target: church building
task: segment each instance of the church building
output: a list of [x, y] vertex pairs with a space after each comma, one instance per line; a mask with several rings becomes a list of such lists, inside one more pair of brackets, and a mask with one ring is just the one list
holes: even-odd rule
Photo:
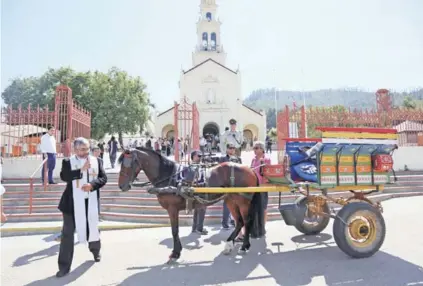
[[[197, 43], [192, 56], [192, 68], [185, 70], [181, 70], [179, 82], [180, 92], [180, 102], [186, 97], [190, 103], [196, 102], [199, 113], [199, 134], [222, 134], [229, 125], [229, 120], [233, 118], [237, 120], [237, 128], [244, 133], [245, 138], [264, 140], [266, 133], [266, 116], [264, 112], [255, 110], [243, 104], [243, 99], [241, 91], [241, 74], [239, 70], [234, 70], [226, 65], [226, 54], [221, 41], [220, 22], [217, 17], [217, 6], [214, 0], [201, 0], [200, 9], [200, 17], [197, 23]], [[160, 137], [172, 137], [174, 130], [174, 107], [158, 114], [155, 120], [155, 136]], [[178, 137], [184, 137], [180, 133]], [[187, 134], [191, 132], [182, 132]]]

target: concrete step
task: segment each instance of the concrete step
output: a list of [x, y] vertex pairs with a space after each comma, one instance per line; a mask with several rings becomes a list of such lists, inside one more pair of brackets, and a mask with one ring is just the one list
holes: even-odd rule
[[[45, 191], [62, 191], [65, 189], [66, 185], [65, 183], [59, 183], [55, 185], [48, 185], [45, 189], [43, 184], [39, 183], [34, 183], [32, 186], [34, 191], [44, 192]], [[4, 187], [8, 192], [15, 191], [28, 191], [31, 189], [31, 185], [28, 183], [6, 183], [2, 185], [4, 186]], [[117, 190], [119, 189], [118, 184], [117, 182], [111, 182], [107, 184], [101, 189], [106, 190]]]
[[[155, 221], [158, 224], [166, 224], [170, 223], [168, 215], [151, 215], [129, 214], [125, 214], [105, 212], [101, 214], [102, 219], [110, 221], [119, 221], [126, 222], [143, 223]], [[206, 226], [212, 225], [221, 224], [222, 216], [221, 214], [215, 215], [206, 213], [205, 222]], [[179, 226], [192, 226], [192, 214], [187, 215], [182, 210], [179, 215]], [[276, 210], [268, 213], [268, 220], [282, 220], [280, 213]]]
[[[3, 198], [8, 199], [17, 199], [17, 200], [26, 198], [28, 199], [32, 194], [32, 198], [59, 198], [63, 195], [63, 190], [47, 191], [35, 191], [31, 194], [29, 191], [15, 190], [9, 191], [9, 190], [4, 193]], [[115, 196], [120, 197], [124, 196], [139, 197], [149, 197], [153, 196], [145, 190], [136, 190], [128, 192], [123, 192], [119, 190], [113, 189], [103, 189], [99, 192], [101, 192], [101, 196], [109, 197], [110, 196], [114, 197]]]
[[[43, 239], [47, 241], [52, 241], [58, 236], [61, 231], [62, 227], [62, 221], [34, 222], [11, 222], [9, 221], [0, 227], [1, 231], [1, 237], [19, 236], [26, 235], [54, 234], [50, 236]], [[144, 228], [167, 227], [169, 226], [167, 224], [145, 223], [142, 224], [138, 223], [119, 222], [111, 221], [103, 221], [105, 220], [99, 222], [99, 228], [101, 231], [116, 230], [123, 230]], [[75, 234], [75, 241], [79, 240]]]
[[[109, 204], [101, 204], [101, 211], [103, 212], [134, 214], [161, 214], [166, 215], [167, 211], [158, 205], [131, 205]], [[34, 205], [30, 210], [29, 206], [23, 205], [21, 206], [4, 206], [3, 208], [5, 215], [14, 214], [33, 213], [37, 214], [50, 213], [58, 213], [60, 212], [57, 207], [57, 205]], [[215, 205], [207, 207], [207, 212], [210, 214], [222, 214], [223, 208], [222, 204]], [[278, 204], [268, 204], [268, 209], [273, 208], [277, 209]]]
[[[124, 213], [108, 211], [101, 211], [101, 220], [128, 222], [140, 223], [159, 224], [168, 223], [169, 219], [167, 213], [163, 212], [158, 214], [159, 210], [157, 207], [157, 213], [128, 213], [128, 210]], [[60, 212], [51, 210], [50, 212], [44, 213], [13, 213], [8, 215], [8, 222], [37, 222], [60, 221], [62, 220], [62, 216]], [[418, 196], [422, 196], [423, 192], [403, 192], [399, 193], [394, 193], [378, 194], [367, 197], [374, 202], [380, 202], [389, 199], [399, 197]], [[207, 224], [215, 224], [220, 222], [222, 214], [217, 204], [208, 211], [206, 216], [207, 220]], [[268, 220], [281, 219], [278, 209], [278, 204], [270, 203], [268, 209]], [[180, 211], [180, 225], [191, 225], [192, 218], [191, 214], [187, 215], [184, 211]], [[332, 209], [339, 209], [340, 206], [335, 204], [330, 203], [329, 206]], [[286, 202], [293, 201], [293, 199], [289, 200], [288, 199], [281, 202]]]
[[[158, 202], [157, 197], [153, 195], [142, 197], [131, 197], [127, 195], [125, 196], [105, 196], [101, 197], [101, 205], [108, 204], [115, 205], [136, 206], [160, 206]], [[14, 206], [25, 207], [29, 207], [30, 198], [3, 198], [3, 205], [7, 213], [8, 208], [10, 211]], [[47, 197], [33, 198], [32, 201], [33, 206], [53, 205], [56, 206], [59, 204], [60, 198], [59, 196], [55, 197]], [[279, 196], [269, 196], [269, 204], [279, 203]], [[285, 195], [281, 197], [282, 201], [295, 199], [296, 195]], [[215, 205], [220, 205], [223, 203], [221, 202]]]

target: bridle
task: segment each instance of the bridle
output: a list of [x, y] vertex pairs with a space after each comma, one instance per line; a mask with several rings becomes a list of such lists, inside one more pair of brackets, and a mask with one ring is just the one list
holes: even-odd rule
[[[122, 176], [128, 178], [129, 176], [129, 183], [132, 185], [139, 187], [143, 187], [151, 185], [155, 186], [156, 185], [164, 182], [169, 181], [169, 185], [170, 185], [178, 174], [182, 172], [182, 170], [176, 169], [175, 167], [175, 169], [170, 176], [168, 176], [163, 179], [156, 181], [158, 180], [153, 180], [153, 182], [150, 181], [142, 183], [136, 183], [134, 184], [135, 179], [141, 170], [143, 169], [142, 164], [138, 159], [136, 155], [134, 156], [130, 150], [128, 150], [123, 154], [122, 165], [124, 165], [124, 162], [125, 158], [131, 158], [131, 160], [130, 167], [124, 167], [126, 168], [130, 168], [131, 170], [130, 176], [127, 172], [122, 172], [122, 168], [121, 170], [121, 174]], [[132, 165], [135, 164], [135, 166]]]
[[[130, 166], [128, 167], [125, 166], [125, 169], [130, 168], [131, 170], [130, 174], [127, 173], [122, 171], [122, 167], [121, 170], [120, 175], [126, 178], [130, 177], [129, 178], [130, 185], [131, 184], [132, 184], [139, 173], [141, 171], [142, 167], [141, 163], [139, 161], [135, 155], [135, 158], [134, 158], [132, 153], [129, 152], [131, 151], [125, 151], [125, 153], [123, 155], [122, 163], [121, 163], [124, 167], [125, 163], [125, 158], [129, 159], [130, 157], [131, 161]], [[133, 165], [134, 163], [136, 164], [135, 167], [135, 169]]]

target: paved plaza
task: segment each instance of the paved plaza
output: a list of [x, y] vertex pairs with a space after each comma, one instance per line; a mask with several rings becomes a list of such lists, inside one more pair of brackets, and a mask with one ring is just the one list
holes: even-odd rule
[[243, 257], [234, 253], [228, 256], [221, 255], [223, 240], [230, 234], [217, 228], [211, 230], [209, 235], [201, 237], [189, 233], [190, 229], [184, 226], [180, 232], [184, 249], [180, 263], [169, 267], [164, 264], [170, 252], [171, 241], [169, 228], [112, 231], [102, 232], [103, 256], [102, 262], [94, 264], [86, 246], [76, 245], [72, 273], [58, 280], [54, 275], [57, 270], [58, 243], [50, 240], [46, 235], [1, 238], [1, 285], [6, 286], [94, 285], [98, 286], [125, 285], [146, 285], [150, 286], [183, 285], [262, 285], [361, 285], [378, 286], [423, 285], [423, 246], [421, 217], [423, 216], [423, 197], [393, 199], [384, 203], [387, 233], [385, 242], [381, 250], [371, 258], [358, 260], [349, 258], [337, 248], [331, 235], [331, 225], [321, 235], [307, 237], [300, 235], [294, 228], [288, 227], [280, 220], [268, 224], [268, 233], [266, 239], [253, 240], [251, 251]]

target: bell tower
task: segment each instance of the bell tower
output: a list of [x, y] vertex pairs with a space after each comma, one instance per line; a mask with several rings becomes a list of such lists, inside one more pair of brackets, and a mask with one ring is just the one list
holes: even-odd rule
[[223, 65], [225, 65], [226, 58], [226, 54], [223, 49], [223, 46], [221, 42], [221, 36], [220, 29], [221, 23], [217, 17], [217, 5], [215, 0], [201, 0], [200, 9], [200, 14], [199, 19], [197, 23], [197, 44], [195, 50], [193, 54], [193, 66], [195, 66], [206, 60], [210, 58]]

